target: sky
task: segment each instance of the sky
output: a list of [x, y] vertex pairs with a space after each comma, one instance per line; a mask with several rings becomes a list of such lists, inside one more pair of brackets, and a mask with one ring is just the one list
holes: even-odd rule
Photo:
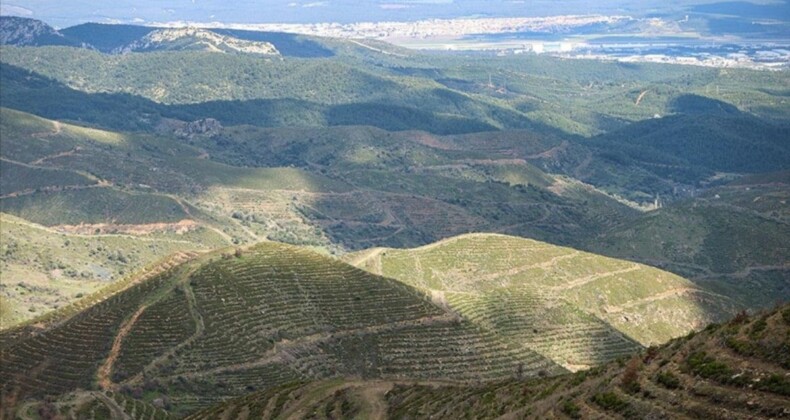
[[[566, 14], [611, 14], [642, 15], [682, 10], [694, 5], [715, 3], [722, 0], [281, 0], [103, 0], [0, 0], [0, 14], [22, 16], [39, 19], [59, 28], [86, 22], [117, 23], [149, 23], [178, 21], [240, 23], [299, 23], [332, 22], [344, 23], [387, 20], [408, 21], [434, 18], [532, 16], [546, 16]], [[790, 4], [785, 0], [749, 0], [753, 3], [767, 3], [780, 4], [790, 12]]]

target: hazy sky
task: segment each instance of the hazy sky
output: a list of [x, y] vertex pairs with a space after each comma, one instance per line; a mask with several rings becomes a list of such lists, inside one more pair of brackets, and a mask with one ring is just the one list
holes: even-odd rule
[[[218, 21], [226, 23], [305, 22], [347, 22], [393, 20], [408, 20], [479, 16], [536, 16], [597, 13], [638, 15], [674, 9], [679, 12], [692, 5], [711, 3], [722, 0], [485, 0], [272, 0], [263, 1], [241, 0], [10, 0], [0, 0], [0, 13], [37, 18], [59, 28], [88, 21], [99, 22], [147, 23], [185, 20], [201, 22]], [[786, 0], [752, 0], [752, 3], [779, 3], [790, 8]]]

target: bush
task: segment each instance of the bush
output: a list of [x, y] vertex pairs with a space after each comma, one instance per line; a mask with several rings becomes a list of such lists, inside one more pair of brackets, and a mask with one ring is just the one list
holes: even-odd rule
[[628, 408], [629, 404], [625, 401], [621, 399], [618, 395], [612, 392], [606, 392], [604, 393], [599, 393], [593, 396], [592, 401], [603, 409], [618, 412], [624, 411]]
[[562, 406], [561, 411], [570, 417], [574, 419], [578, 419], [582, 417], [581, 415], [580, 408], [574, 401], [570, 400], [564, 402]]
[[762, 381], [757, 385], [758, 389], [785, 396], [790, 396], [790, 381], [785, 377], [778, 374], [772, 374], [770, 377]]
[[679, 389], [681, 386], [680, 381], [673, 373], [669, 372], [660, 372], [657, 376], [656, 380], [660, 384], [669, 389]]
[[641, 389], [638, 379], [639, 379], [639, 372], [641, 365], [641, 359], [638, 357], [633, 357], [627, 364], [621, 379], [621, 386], [626, 392], [635, 393]]

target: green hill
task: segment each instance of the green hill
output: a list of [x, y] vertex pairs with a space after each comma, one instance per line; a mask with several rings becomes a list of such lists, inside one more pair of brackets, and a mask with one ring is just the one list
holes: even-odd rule
[[80, 45], [79, 41], [68, 36], [39, 20], [14, 16], [9, 16], [5, 15], [0, 17], [0, 45], [37, 46], [49, 45], [76, 46]]
[[0, 213], [0, 250], [0, 270], [3, 274], [0, 289], [3, 311], [0, 315], [0, 329], [5, 329], [24, 321], [68, 305], [91, 293], [128, 277], [166, 256], [180, 252], [205, 251], [223, 246], [228, 243], [214, 231], [188, 223], [144, 226], [147, 230], [134, 226], [89, 226], [55, 229], [35, 224], [5, 213]]
[[243, 416], [267, 418], [309, 417], [314, 418], [495, 418], [729, 418], [782, 418], [790, 408], [790, 390], [787, 342], [790, 332], [790, 307], [786, 306], [750, 317], [742, 315], [723, 325], [712, 325], [703, 331], [595, 369], [546, 380], [518, 381], [513, 380], [477, 386], [465, 386], [430, 383], [410, 383], [391, 381], [342, 381], [296, 384], [258, 392], [222, 403], [189, 417], [195, 419]]
[[[568, 244], [635, 211], [596, 190], [568, 179], [554, 177], [505, 152], [497, 155], [454, 147], [454, 137], [438, 137], [422, 132], [389, 132], [369, 127], [305, 128], [263, 128], [247, 126], [223, 127], [217, 135], [196, 134], [183, 138], [169, 128], [185, 122], [164, 119], [157, 134], [107, 131], [43, 119], [3, 108], [1, 170], [10, 173], [1, 186], [6, 193], [0, 200], [5, 211], [46, 225], [173, 223], [187, 218], [220, 230], [241, 242], [263, 238], [340, 250], [381, 246], [415, 246], [473, 230], [504, 231]], [[538, 139], [526, 132], [508, 133], [513, 142], [520, 141], [526, 149], [543, 150], [559, 143], [559, 139]], [[47, 176], [53, 171], [63, 176], [56, 178]]]
[[248, 249], [208, 254], [119, 285], [125, 289], [116, 293], [104, 291], [78, 304], [79, 312], [71, 306], [28, 324], [0, 333], [3, 352], [0, 366], [6, 413], [28, 397], [56, 396], [81, 389], [99, 389], [145, 393], [144, 402], [167, 397], [174, 413], [182, 414], [235, 395], [298, 380], [334, 377], [402, 378], [480, 381], [515, 376], [553, 375], [565, 371], [541, 355], [470, 323], [434, 304], [423, 293], [400, 282], [372, 275], [330, 258], [290, 246], [267, 242]]
[[790, 298], [790, 266], [790, 251], [787, 246], [790, 235], [787, 206], [789, 180], [786, 171], [742, 177], [723, 185], [705, 190], [692, 199], [676, 202], [655, 211], [642, 214], [621, 223], [590, 239], [582, 246], [592, 252], [641, 262], [663, 268], [688, 278], [703, 288], [729, 296], [742, 304], [752, 308], [767, 307]]
[[687, 280], [654, 268], [526, 239], [491, 234], [473, 234], [452, 238], [419, 248], [404, 250], [379, 248], [348, 255], [346, 260], [371, 272], [400, 280], [432, 295], [435, 300], [480, 327], [505, 336], [539, 353], [572, 370], [586, 368], [633, 352], [642, 346], [659, 344], [734, 313], [737, 307], [727, 297], [705, 291]]

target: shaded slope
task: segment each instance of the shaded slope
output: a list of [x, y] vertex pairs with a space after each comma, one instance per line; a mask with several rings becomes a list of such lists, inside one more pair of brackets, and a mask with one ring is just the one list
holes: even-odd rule
[[53, 45], [74, 46], [80, 46], [80, 42], [56, 30], [47, 24], [39, 20], [13, 16], [0, 16], [0, 45], [33, 46]]
[[585, 249], [615, 257], [639, 261], [669, 270], [690, 279], [700, 286], [729, 296], [748, 307], [766, 307], [790, 299], [790, 247], [790, 227], [787, 204], [790, 183], [787, 172], [777, 172], [743, 177], [727, 184], [707, 190], [693, 198], [674, 203], [656, 211], [642, 214], [621, 223], [588, 240], [584, 245]]
[[[533, 125], [523, 114], [495, 101], [455, 92], [431, 80], [393, 75], [376, 67], [345, 58], [333, 58], [318, 60], [271, 60], [261, 64], [260, 57], [244, 54], [230, 55], [191, 51], [108, 56], [93, 51], [46, 47], [35, 49], [41, 60], [35, 63], [23, 48], [6, 47], [3, 52], [3, 63], [31, 70], [75, 89], [90, 93], [129, 93], [162, 103], [184, 105], [216, 101], [294, 100], [313, 103], [328, 108], [327, 119], [333, 124], [348, 125], [349, 112], [364, 109], [354, 107], [364, 103], [385, 110], [405, 108], [396, 120], [415, 117], [409, 114], [423, 115], [427, 112], [440, 122], [445, 116], [456, 124], [444, 126], [447, 133], [470, 132], [502, 127], [521, 128]], [[465, 131], [457, 127], [462, 120], [475, 125]], [[297, 125], [319, 125], [311, 121]], [[406, 128], [430, 128], [422, 125]], [[223, 120], [223, 115], [211, 116]]]
[[[619, 130], [591, 139], [591, 144], [610, 150], [616, 150], [634, 160], [658, 167], [662, 165], [668, 166], [665, 170], [679, 180], [683, 180], [683, 165], [687, 171], [693, 168], [704, 168], [712, 171], [745, 173], [768, 172], [787, 168], [787, 163], [790, 159], [790, 147], [786, 142], [788, 131], [747, 114], [724, 114], [702, 113], [697, 114], [681, 114], [638, 122]], [[673, 166], [677, 167], [673, 173]]]
[[[216, 118], [226, 125], [248, 124], [269, 127], [309, 126], [318, 127], [364, 123], [390, 130], [418, 129], [432, 132], [450, 134], [494, 130], [503, 124], [487, 104], [480, 104], [464, 98], [461, 112], [456, 104], [437, 97], [438, 102], [430, 98], [431, 92], [416, 92], [390, 84], [391, 88], [414, 95], [405, 101], [393, 101], [386, 96], [371, 97], [366, 93], [379, 91], [380, 83], [388, 82], [368, 77], [358, 80], [354, 74], [348, 75], [347, 81], [360, 91], [348, 93], [354, 98], [351, 103], [323, 103], [316, 101], [312, 94], [289, 97], [270, 97], [250, 99], [207, 100], [204, 93], [182, 92], [176, 94], [191, 103], [165, 105], [154, 101], [162, 101], [169, 90], [157, 85], [178, 73], [171, 73], [142, 82], [151, 90], [141, 96], [118, 92], [110, 93], [102, 89], [98, 92], [89, 93], [77, 90], [33, 72], [3, 62], [1, 72], [4, 89], [0, 93], [4, 106], [50, 118], [82, 121], [110, 129], [152, 131], [160, 117], [183, 119], [189, 121], [204, 118]], [[345, 69], [321, 69], [314, 65], [295, 76], [291, 68], [284, 73], [297, 78], [310, 77], [314, 83], [323, 84], [330, 71], [335, 78], [346, 76], [337, 74]], [[277, 82], [286, 86], [264, 87], [275, 92], [288, 92], [308, 86], [309, 82], [276, 77]], [[509, 114], [508, 120], [519, 126], [530, 124], [519, 115]], [[143, 78], [163, 65], [149, 59], [150, 70], [140, 73]], [[225, 68], [224, 63], [193, 63], [196, 67]], [[245, 80], [233, 80], [228, 86], [239, 88], [247, 85]], [[205, 75], [211, 85], [221, 79], [214, 75]], [[439, 109], [423, 108], [424, 100], [433, 103]], [[359, 119], [354, 118], [353, 112], [362, 112]], [[258, 63], [249, 62], [249, 66], [258, 68]], [[441, 112], [444, 106], [450, 107], [449, 112]], [[182, 54], [208, 54], [197, 52], [185, 52]], [[239, 77], [236, 71], [230, 79]], [[92, 51], [84, 54], [101, 55]]]
[[434, 299], [480, 327], [505, 336], [574, 370], [593, 365], [633, 352], [642, 345], [658, 344], [734, 312], [734, 304], [726, 297], [704, 291], [685, 279], [653, 268], [526, 239], [491, 234], [473, 234], [448, 239], [413, 250], [379, 249], [348, 255], [347, 260], [372, 272], [395, 278], [431, 293]]
[[317, 418], [341, 418], [374, 413], [380, 418], [631, 418], [781, 418], [790, 412], [790, 383], [788, 379], [788, 349], [790, 337], [790, 307], [785, 307], [750, 318], [741, 316], [724, 325], [713, 325], [698, 334], [679, 339], [660, 347], [649, 349], [641, 354], [590, 370], [549, 380], [511, 381], [474, 386], [385, 382], [336, 382], [297, 384], [264, 391], [228, 401], [196, 414], [189, 418], [214, 418], [244, 414], [251, 417], [280, 418], [295, 412]]

